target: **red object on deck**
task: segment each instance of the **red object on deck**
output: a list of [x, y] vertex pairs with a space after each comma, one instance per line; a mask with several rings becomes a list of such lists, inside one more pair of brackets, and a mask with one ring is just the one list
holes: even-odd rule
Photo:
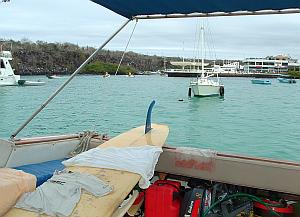
[[277, 215], [273, 214], [273, 215], [270, 214], [269, 208], [264, 205], [257, 202], [254, 202], [254, 207], [257, 214], [264, 216], [268, 214], [268, 216], [271, 216], [278, 217], [276, 216], [287, 217], [294, 216], [294, 210], [293, 206], [288, 204], [288, 205], [285, 206], [277, 202], [266, 199], [265, 199], [262, 201], [275, 206], [269, 206], [270, 208], [271, 209], [277, 213]]
[[195, 200], [191, 215], [191, 217], [198, 217], [199, 215], [199, 213], [201, 201], [202, 200], [198, 199], [196, 200]]
[[137, 205], [137, 204], [141, 203], [144, 198], [145, 194], [144, 192], [139, 192], [139, 194], [135, 201], [134, 201], [133, 205]]
[[181, 198], [179, 194], [181, 185], [180, 182], [167, 180], [158, 180], [153, 184], [146, 190], [145, 205], [145, 217], [179, 217], [181, 201]]

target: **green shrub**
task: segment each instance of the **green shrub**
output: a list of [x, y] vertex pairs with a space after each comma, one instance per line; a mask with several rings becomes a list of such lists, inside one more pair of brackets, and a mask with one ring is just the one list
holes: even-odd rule
[[295, 78], [296, 78], [300, 79], [300, 71], [296, 71], [290, 70], [288, 73], [289, 75]]
[[[89, 74], [104, 74], [107, 72], [110, 74], [115, 74], [116, 71], [118, 66], [117, 64], [109, 63], [105, 63], [101, 61], [95, 61], [93, 62], [88, 64], [82, 71], [82, 73]], [[120, 75], [129, 74], [129, 73], [134, 74], [135, 72], [134, 68], [133, 68], [129, 66], [123, 66], [121, 65], [118, 71], [119, 76]]]

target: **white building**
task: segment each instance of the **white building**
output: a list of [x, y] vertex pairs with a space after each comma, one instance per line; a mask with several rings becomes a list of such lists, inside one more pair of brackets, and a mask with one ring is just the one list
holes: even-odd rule
[[246, 73], [284, 73], [288, 72], [289, 67], [300, 67], [300, 64], [295, 59], [291, 59], [289, 56], [283, 55], [278, 55], [274, 57], [270, 56], [265, 58], [248, 58], [244, 60], [243, 59], [244, 71]]
[[253, 73], [278, 73], [287, 72], [288, 70], [288, 61], [286, 60], [281, 60], [262, 58], [248, 58], [244, 60], [243, 59], [244, 68], [244, 72]]

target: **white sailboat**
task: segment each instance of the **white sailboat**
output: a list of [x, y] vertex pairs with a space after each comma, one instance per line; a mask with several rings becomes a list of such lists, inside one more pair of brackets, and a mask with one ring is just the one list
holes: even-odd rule
[[202, 46], [201, 53], [202, 57], [201, 64], [201, 77], [197, 77], [196, 79], [191, 80], [190, 84], [190, 88], [195, 96], [201, 97], [216, 96], [223, 96], [224, 94], [224, 85], [221, 84], [217, 73], [217, 80], [213, 80], [211, 77], [215, 75], [213, 74], [209, 75], [208, 72], [205, 71], [204, 66], [204, 38], [204, 28], [202, 25], [201, 30], [201, 40]]
[[13, 70], [10, 64], [10, 62], [12, 59], [12, 55], [10, 51], [3, 51], [1, 45], [0, 52], [0, 86], [11, 86], [18, 85], [18, 81], [20, 80], [20, 75], [15, 75]]

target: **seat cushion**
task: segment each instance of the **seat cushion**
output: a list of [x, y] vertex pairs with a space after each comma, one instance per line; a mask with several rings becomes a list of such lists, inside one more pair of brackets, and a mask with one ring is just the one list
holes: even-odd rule
[[0, 168], [0, 216], [3, 216], [9, 209], [13, 207], [18, 199], [23, 193], [30, 192], [35, 190], [36, 182], [36, 178], [34, 175], [26, 173], [22, 171], [16, 170], [9, 168]]
[[24, 171], [25, 172], [36, 176], [37, 179], [36, 186], [38, 186], [42, 184], [50, 178], [51, 178], [53, 174], [57, 169], [57, 171], [62, 170], [65, 168], [63, 164], [61, 162], [66, 159], [61, 159], [59, 160], [54, 160], [40, 163], [34, 164], [30, 164], [17, 167], [15, 167], [15, 169]]

